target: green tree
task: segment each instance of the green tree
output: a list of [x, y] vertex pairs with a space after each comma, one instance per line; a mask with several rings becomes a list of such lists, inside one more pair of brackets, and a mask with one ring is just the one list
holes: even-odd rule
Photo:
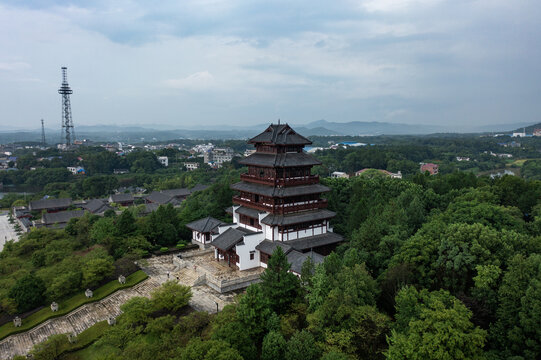
[[521, 356], [526, 359], [537, 359], [541, 354], [541, 282], [541, 254], [533, 254], [528, 257], [516, 254], [511, 261], [508, 271], [504, 274], [502, 283], [499, 292], [499, 304], [497, 312], [497, 322], [491, 330], [491, 335], [494, 339], [500, 351], [508, 356]]
[[63, 348], [67, 347], [68, 341], [66, 334], [57, 334], [49, 337], [46, 341], [36, 344], [31, 352], [33, 356], [32, 358], [38, 360], [56, 360], [61, 353]]
[[28, 274], [19, 279], [9, 291], [9, 297], [13, 299], [17, 305], [17, 310], [20, 312], [25, 312], [43, 304], [44, 298], [43, 296], [46, 289], [44, 282], [38, 277], [32, 274]]
[[278, 314], [285, 313], [293, 302], [298, 298], [299, 294], [300, 286], [298, 278], [293, 274], [289, 272], [290, 266], [286, 256], [281, 248], [278, 246], [269, 259], [267, 269], [261, 275], [261, 286], [262, 294], [269, 304], [270, 308]]
[[268, 306], [268, 299], [265, 297], [259, 284], [253, 284], [248, 287], [245, 294], [240, 298], [237, 309], [237, 314], [238, 318], [244, 325], [254, 339], [261, 339], [266, 329], [267, 320], [271, 314], [271, 311]]
[[397, 294], [396, 307], [397, 311], [396, 318], [396, 326], [389, 339], [389, 348], [385, 355], [387, 359], [433, 359], [444, 360], [467, 359], [485, 359], [483, 348], [485, 342], [486, 332], [470, 323], [471, 312], [458, 300], [445, 291], [429, 292], [424, 289], [419, 292], [414, 287], [406, 287]]
[[173, 312], [177, 312], [189, 303], [192, 295], [191, 288], [187, 286], [181, 285], [173, 281], [167, 281], [160, 287], [154, 290], [151, 295], [152, 300], [156, 310], [165, 309]]
[[262, 346], [261, 357], [262, 360], [268, 360], [283, 359], [284, 357], [286, 346], [286, 342], [282, 335], [276, 331], [271, 331], [264, 337]]
[[243, 360], [241, 355], [227, 343], [223, 341], [213, 340], [202, 341], [201, 339], [197, 338], [189, 343], [182, 351], [179, 360]]
[[95, 287], [104, 279], [112, 275], [114, 271], [114, 259], [110, 256], [107, 253], [103, 248], [97, 248], [85, 256], [82, 260], [81, 266], [82, 276], [82, 287]]
[[320, 351], [316, 344], [315, 340], [312, 334], [305, 330], [295, 333], [288, 342], [286, 347], [285, 358], [287, 360], [317, 360], [320, 354]]

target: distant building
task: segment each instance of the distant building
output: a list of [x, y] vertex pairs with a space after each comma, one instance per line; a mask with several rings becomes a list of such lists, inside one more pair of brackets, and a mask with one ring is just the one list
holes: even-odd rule
[[506, 153], [502, 153], [500, 154], [496, 154], [497, 157], [504, 158], [511, 158], [514, 156], [511, 154]]
[[521, 132], [513, 132], [512, 137], [526, 137], [526, 135], [525, 131]]
[[160, 156], [159, 155], [158, 160], [162, 165], [162, 166], [167, 167], [168, 167], [169, 163], [168, 158], [167, 156]]
[[44, 210], [49, 213], [51, 213], [66, 210], [72, 205], [72, 199], [70, 198], [53, 199], [47, 198], [49, 199], [43, 199], [29, 202], [29, 211], [40, 211]]
[[456, 160], [460, 162], [465, 161], [467, 162], [471, 160], [470, 159], [469, 157], [462, 157], [458, 156], [457, 155]]
[[71, 172], [74, 175], [85, 175], [86, 173], [85, 169], [82, 167], [80, 166], [76, 166], [78, 167], [67, 167], [67, 170]]
[[402, 179], [402, 175], [401, 171], [396, 172], [398, 173], [393, 173], [386, 170], [380, 169], [374, 169], [366, 168], [361, 170], [360, 170], [355, 173], [355, 176], [359, 176], [368, 171], [371, 170], [377, 171], [383, 174], [392, 178]]
[[79, 218], [83, 216], [85, 211], [83, 210], [74, 210], [70, 211], [62, 211], [54, 213], [44, 213], [42, 216], [41, 223], [35, 225], [45, 226], [49, 228], [60, 229], [65, 228], [68, 222], [73, 218]]
[[431, 174], [429, 175], [434, 175], [438, 174], [439, 170], [439, 165], [431, 163], [422, 163], [420, 169], [421, 172], [424, 173], [427, 171]]
[[204, 162], [212, 166], [213, 165], [216, 167], [221, 167], [224, 162], [231, 162], [234, 156], [234, 151], [230, 148], [214, 148], [204, 153]]
[[186, 162], [183, 164], [185, 168], [189, 171], [191, 171], [195, 170], [199, 168], [199, 163], [195, 162]]
[[129, 170], [127, 169], [114, 169], [113, 172], [115, 174], [125, 174], [129, 173]]
[[533, 136], [537, 136], [541, 137], [541, 128], [537, 128], [539, 129], [534, 129], [533, 134]]
[[220, 226], [227, 225], [221, 221], [209, 216], [205, 218], [186, 224], [186, 225], [192, 232], [192, 243], [199, 245], [202, 249], [207, 244], [211, 242], [211, 237], [214, 233], [216, 235], [219, 233], [218, 228]]
[[336, 171], [332, 173], [330, 177], [333, 178], [348, 178], [350, 177], [347, 173], [343, 172]]
[[82, 205], [81, 207], [86, 210], [93, 214], [98, 215], [102, 215], [108, 210], [112, 209], [112, 208], [108, 203], [103, 200], [99, 199], [92, 199]]
[[132, 194], [112, 194], [114, 195], [110, 195], [109, 200], [108, 198], [109, 203], [114, 203], [118, 204], [122, 206], [132, 206], [134, 203], [134, 198]]

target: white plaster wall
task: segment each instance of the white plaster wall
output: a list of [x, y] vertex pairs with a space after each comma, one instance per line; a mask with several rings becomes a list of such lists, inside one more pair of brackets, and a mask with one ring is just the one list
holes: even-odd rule
[[327, 230], [326, 226], [320, 226], [322, 227], [318, 227], [301, 231], [290, 232], [289, 234], [285, 233], [283, 235], [283, 241], [293, 240], [311, 236], [319, 235], [327, 232]]
[[[239, 261], [237, 264], [240, 270], [244, 270], [254, 268], [260, 266], [259, 256], [259, 252], [254, 248], [265, 239], [264, 233], [255, 233], [257, 234], [246, 235], [244, 236], [243, 245], [236, 245], [236, 252], [239, 257]], [[250, 251], [255, 251], [254, 260], [250, 260]]]

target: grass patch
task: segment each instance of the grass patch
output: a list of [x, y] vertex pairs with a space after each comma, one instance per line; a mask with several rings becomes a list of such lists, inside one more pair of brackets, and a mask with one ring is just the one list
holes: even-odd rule
[[50, 307], [46, 307], [24, 319], [21, 327], [16, 328], [11, 321], [0, 327], [0, 341], [8, 336], [26, 331], [50, 319], [65, 315], [85, 304], [99, 301], [118, 290], [131, 287], [143, 281], [148, 277], [143, 271], [140, 270], [126, 277], [126, 284], [120, 284], [116, 279], [95, 290], [92, 298], [86, 298], [83, 290], [74, 296], [64, 301], [59, 302], [59, 310], [56, 312], [52, 312]]

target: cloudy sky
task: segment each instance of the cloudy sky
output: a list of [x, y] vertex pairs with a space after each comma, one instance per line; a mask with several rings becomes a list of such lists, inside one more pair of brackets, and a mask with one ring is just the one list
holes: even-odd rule
[[60, 96], [57, 91], [61, 81], [60, 66], [67, 66], [69, 82], [73, 89], [72, 107], [75, 126], [98, 124], [164, 125], [176, 128], [269, 122], [278, 119], [300, 124], [320, 119], [332, 121], [377, 121], [441, 125], [458, 130], [491, 123], [540, 122], [541, 115], [541, 2], [533, 0], [456, 0], [260, 1], [256, 0], [106, 1], [0, 0], [0, 124], [3, 129], [29, 127], [38, 128], [41, 117], [51, 129], [60, 125]]

